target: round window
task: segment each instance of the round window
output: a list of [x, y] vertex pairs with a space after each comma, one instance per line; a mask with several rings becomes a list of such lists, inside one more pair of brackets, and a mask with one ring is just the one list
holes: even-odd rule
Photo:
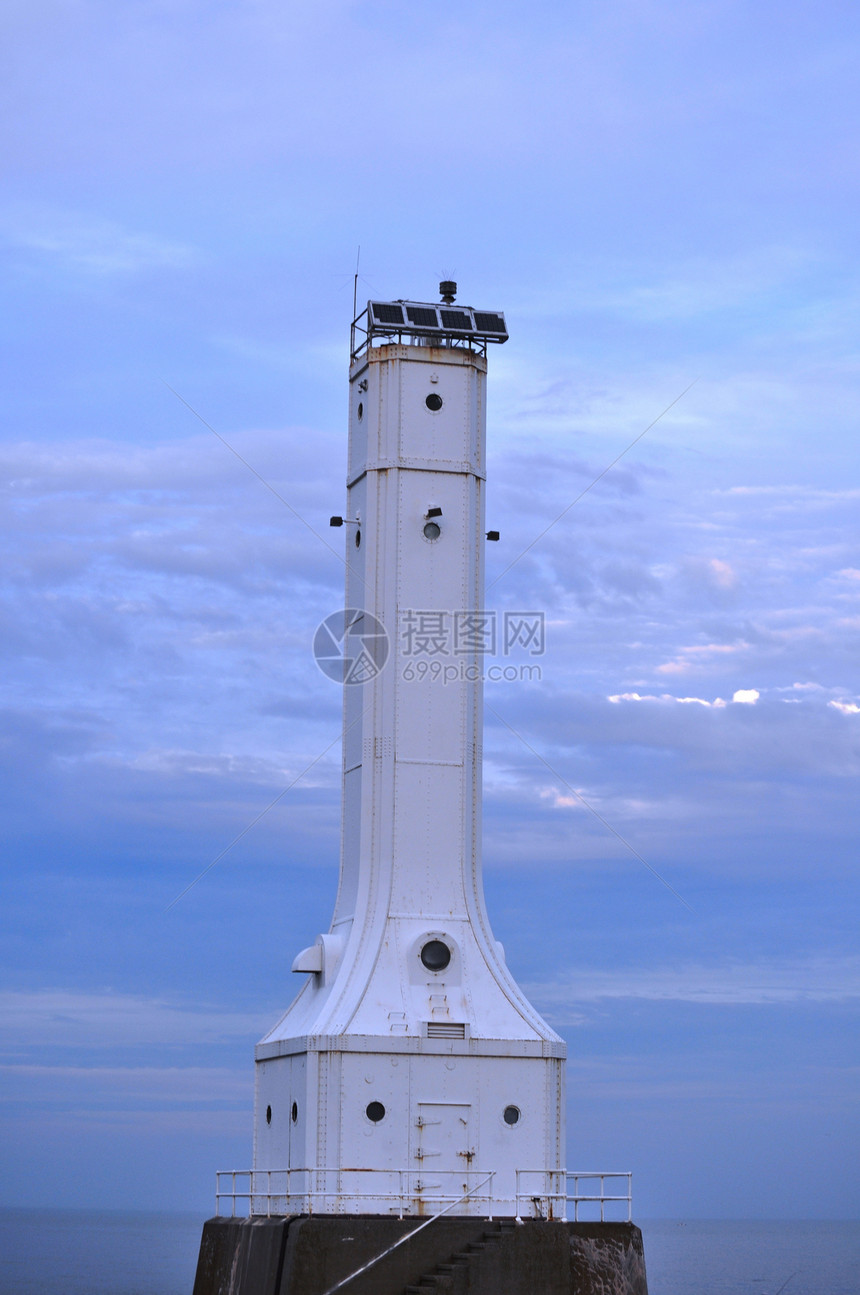
[[436, 412], [442, 408], [443, 402], [442, 398], [435, 392], [431, 392], [425, 399], [425, 404], [428, 409], [434, 412]]
[[434, 939], [428, 942], [422, 947], [420, 955], [422, 963], [426, 969], [435, 972], [442, 971], [449, 965], [451, 958], [451, 950], [443, 941]]
[[272, 1109], [270, 1105], [266, 1108], [266, 1121], [267, 1125], [270, 1125], [272, 1120]]
[[366, 1108], [366, 1115], [368, 1119], [374, 1123], [380, 1122], [384, 1117], [386, 1112], [383, 1104], [378, 1101], [371, 1101]]
[[361, 533], [360, 528], [357, 528], [355, 535], [355, 544], [356, 548], [360, 548], [361, 542]]
[[423, 528], [423, 533], [426, 539], [433, 541], [437, 540], [441, 533], [439, 524], [433, 521], [428, 521]]
[[363, 403], [359, 402], [357, 409], [357, 416], [360, 421], [363, 417]]
[[296, 1123], [298, 1118], [298, 1107], [296, 1102], [294, 1101], [291, 1108], [291, 1118], [293, 1123]]
[[512, 1126], [519, 1122], [521, 1114], [520, 1110], [515, 1105], [509, 1105], [504, 1109], [503, 1116], [504, 1120], [507, 1125]]

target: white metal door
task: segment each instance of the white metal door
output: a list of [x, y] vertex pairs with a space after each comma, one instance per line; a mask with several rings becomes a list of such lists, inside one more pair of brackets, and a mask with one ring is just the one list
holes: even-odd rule
[[468, 1191], [474, 1177], [472, 1166], [474, 1155], [470, 1128], [471, 1106], [466, 1104], [440, 1103], [418, 1103], [415, 1193], [424, 1208], [442, 1209]]

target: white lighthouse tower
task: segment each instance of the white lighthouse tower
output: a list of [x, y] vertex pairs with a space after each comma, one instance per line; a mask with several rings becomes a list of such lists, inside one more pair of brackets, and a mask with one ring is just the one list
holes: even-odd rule
[[453, 305], [453, 284], [443, 284], [443, 303], [371, 302], [352, 330], [346, 527], [346, 608], [339, 637], [344, 678], [343, 798], [340, 879], [331, 928], [295, 958], [292, 970], [307, 977], [294, 1003], [257, 1047], [253, 1193], [276, 1201], [282, 1214], [417, 1214], [519, 1215], [525, 1203], [551, 1216], [553, 1200], [564, 1194], [564, 1044], [535, 1011], [513, 980], [491, 928], [484, 901], [481, 861], [481, 780], [487, 343], [508, 339], [503, 315]]

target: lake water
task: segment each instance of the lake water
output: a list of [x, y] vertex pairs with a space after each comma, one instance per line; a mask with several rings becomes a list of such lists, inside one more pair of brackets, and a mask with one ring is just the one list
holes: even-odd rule
[[[109, 1212], [4, 1210], [0, 1212], [0, 1295], [191, 1295], [203, 1218], [195, 1215]], [[860, 1222], [679, 1221], [642, 1221], [650, 1295], [824, 1295], [860, 1295]]]
[[860, 1295], [860, 1222], [786, 1221], [659, 1221], [641, 1222], [650, 1295], [767, 1295]]

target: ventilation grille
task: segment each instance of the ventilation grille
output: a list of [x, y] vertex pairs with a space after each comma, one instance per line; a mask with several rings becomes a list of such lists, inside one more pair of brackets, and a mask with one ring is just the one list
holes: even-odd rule
[[432, 1021], [427, 1023], [427, 1038], [436, 1038], [465, 1039], [465, 1030], [466, 1028], [464, 1023], [445, 1022], [434, 1022]]

